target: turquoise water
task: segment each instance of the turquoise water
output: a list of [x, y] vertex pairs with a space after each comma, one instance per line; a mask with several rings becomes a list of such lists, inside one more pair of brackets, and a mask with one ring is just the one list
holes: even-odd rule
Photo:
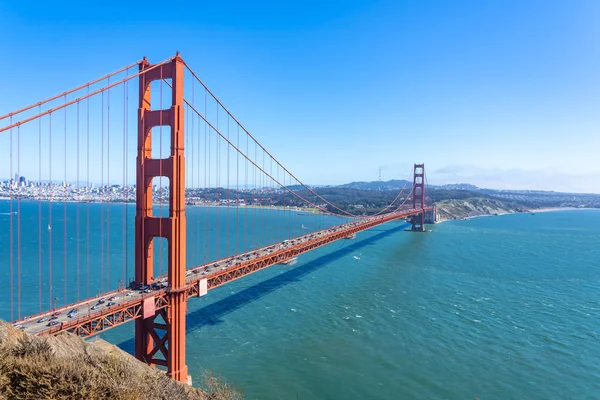
[[[392, 223], [358, 234], [356, 240], [338, 242], [304, 255], [294, 267], [276, 266], [212, 291], [205, 297], [189, 301], [187, 359], [195, 384], [199, 384], [202, 368], [213, 370], [243, 390], [249, 399], [479, 399], [600, 399], [600, 299], [600, 210], [577, 211], [511, 215], [443, 223], [433, 226], [431, 233], [408, 233], [400, 223]], [[101, 336], [131, 352], [133, 348], [131, 337], [133, 326], [129, 324]], [[265, 210], [261, 218], [271, 218], [271, 212]], [[5, 302], [0, 310], [7, 315]]]
[[[118, 284], [130, 282], [134, 276], [134, 246], [135, 204], [59, 203], [24, 201], [13, 201], [12, 209], [9, 200], [0, 200], [0, 280], [8, 284], [0, 290], [0, 319], [12, 320], [51, 308], [55, 297], [57, 306], [68, 304], [118, 288]], [[342, 223], [348, 219], [292, 211], [277, 211], [268, 209], [212, 207], [188, 207], [186, 211], [187, 223], [187, 266], [192, 267], [205, 263]], [[166, 275], [168, 250], [166, 239], [156, 238], [154, 246], [154, 276]], [[154, 207], [154, 216], [168, 215], [167, 205]], [[10, 292], [11, 256], [13, 281], [12, 310]], [[17, 294], [18, 276], [21, 277], [21, 295]], [[12, 252], [11, 247], [11, 222], [12, 226]]]

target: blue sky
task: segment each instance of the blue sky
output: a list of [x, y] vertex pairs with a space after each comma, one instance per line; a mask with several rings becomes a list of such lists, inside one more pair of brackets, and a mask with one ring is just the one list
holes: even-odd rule
[[306, 1], [200, 2], [145, 3], [117, 2], [38, 2], [5, 1], [0, 4], [0, 73], [3, 77], [0, 95], [0, 115], [70, 88], [146, 56], [152, 61], [164, 60], [177, 50], [230, 109], [263, 144], [306, 183], [334, 184], [357, 180], [375, 180], [381, 166], [383, 179], [404, 178], [413, 162], [426, 162], [429, 183], [469, 182], [483, 187], [556, 190], [600, 193], [600, 7], [600, 1], [563, 0], [491, 1], [328, 1]]

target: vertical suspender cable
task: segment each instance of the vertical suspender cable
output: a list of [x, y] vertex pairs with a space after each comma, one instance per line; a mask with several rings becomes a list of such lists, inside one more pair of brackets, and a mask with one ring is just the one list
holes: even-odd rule
[[[230, 157], [229, 150], [230, 146], [227, 144], [227, 156], [226, 158], [227, 166], [226, 170], [227, 174], [226, 182], [227, 186], [225, 190], [226, 202], [226, 226], [225, 233], [226, 231], [225, 238], [225, 255], [226, 257], [230, 255], [229, 242], [229, 194], [230, 196], [229, 189], [229, 183], [230, 185], [229, 176], [230, 169], [229, 167]], [[230, 119], [228, 115], [227, 122], [227, 139], [229, 139]]]
[[101, 249], [101, 292], [104, 293], [104, 278], [105, 274], [104, 269], [104, 207], [104, 165], [104, 91], [102, 92], [101, 123], [101, 185], [100, 189], [101, 203], [101, 218], [100, 223], [101, 229], [100, 233]]
[[[272, 200], [273, 196], [272, 191], [272, 180], [265, 175], [265, 184], [268, 195], [265, 199], [265, 203], [269, 202], [269, 214], [267, 214], [267, 217], [270, 217], [271, 225], [272, 225], [271, 230], [269, 237], [269, 243], [273, 243], [277, 241], [276, 239], [277, 237], [275, 227], [275, 220], [276, 212], [274, 212]], [[270, 160], [269, 175], [273, 177], [272, 164], [272, 159]]]
[[[192, 186], [188, 185], [190, 177], [189, 171], [191, 163], [193, 159], [193, 154], [190, 154], [190, 145], [189, 147], [190, 139], [189, 134], [190, 124], [190, 120], [189, 106], [184, 103], [183, 106], [185, 111], [184, 113], [186, 120], [184, 127], [184, 138], [186, 142], [184, 151], [186, 151], [185, 166], [185, 172], [184, 191], [188, 193], [188, 189]], [[193, 222], [193, 216], [187, 215], [187, 222]], [[186, 262], [190, 263], [191, 259], [192, 258], [186, 257]], [[187, 239], [191, 239], [193, 235], [187, 235]], [[189, 202], [189, 197], [186, 195], [186, 198]], [[187, 263], [184, 267], [187, 269]], [[188, 249], [186, 246], [186, 252]]]
[[[205, 205], [208, 201], [208, 193], [210, 185], [210, 139], [208, 129], [208, 125], [205, 121], [204, 128], [205, 126], [204, 132], [205, 144], [204, 151], [205, 149], [204, 160], [204, 187]], [[208, 209], [204, 214], [204, 234], [205, 238], [204, 257], [204, 265], [207, 262], [208, 252], [210, 248], [210, 235], [208, 230], [209, 228], [208, 221], [209, 213]], [[205, 88], [205, 99], [204, 104], [205, 106], [204, 115], [207, 115], [207, 92]]]
[[[129, 207], [127, 203], [129, 203], [130, 189], [128, 177], [128, 166], [129, 164], [128, 159], [129, 125], [128, 110], [129, 80], [125, 84], [125, 133], [124, 135], [125, 139], [125, 160], [124, 164], [125, 174], [126, 198], [125, 203], [125, 229], [124, 242], [126, 242], [125, 251], [125, 271], [124, 284], [129, 284], [129, 270], [128, 266], [129, 260], [129, 236], [128, 232], [129, 224]], [[129, 76], [129, 70], [128, 68], [125, 75]]]
[[[111, 165], [110, 160], [110, 88], [107, 91], [107, 181], [106, 185], [108, 190], [107, 207], [107, 221], [106, 219], [107, 227], [107, 266], [106, 270], [107, 274], [107, 291], [110, 291], [111, 287], [110, 275], [111, 269], [111, 250], [110, 231], [111, 221], [110, 216], [111, 206], [110, 201], [111, 196], [110, 173], [110, 169]], [[108, 85], [110, 86], [110, 77], [108, 77]]]
[[[295, 208], [295, 200], [292, 195], [291, 197], [290, 195], [289, 205], [291, 214], [290, 213], [290, 218], [289, 225], [290, 223], [290, 228], [289, 228], [292, 235], [296, 236], [295, 233], [295, 229], [297, 216], [297, 212]], [[290, 187], [292, 184], [292, 179], [291, 175], [288, 174], [289, 181]]]
[[[189, 193], [197, 193], [192, 191], [194, 186], [194, 160], [195, 156], [194, 137], [195, 132], [194, 125], [195, 116], [192, 114], [191, 123], [191, 129], [188, 131], [191, 136], [191, 149], [188, 150], [191, 156], [191, 170], [190, 189]], [[199, 259], [198, 259], [197, 255], [199, 244], [199, 236], [197, 233], [193, 244], [195, 248], [194, 260], [190, 263], [188, 260], [188, 264], [193, 266], [197, 265]], [[195, 230], [196, 225], [193, 221], [199, 217], [197, 208], [194, 208], [195, 214], [192, 218], [190, 222], [191, 227], [190, 232]], [[192, 104], [196, 105], [195, 104], [194, 82], [192, 79]], [[187, 114], [191, 114], [188, 109]]]
[[[123, 86], [123, 140], [122, 149], [123, 175], [122, 196], [123, 194], [122, 216], [121, 220], [122, 226], [121, 232], [122, 250], [122, 264], [121, 279], [123, 286], [127, 285], [126, 275], [127, 267], [127, 258], [126, 254], [127, 244], [126, 228], [127, 224], [127, 220], [126, 216], [127, 210], [127, 188], [126, 173], [127, 169], [126, 156], [126, 148], [127, 138], [126, 134], [127, 126], [126, 118], [127, 114], [127, 86], [125, 82]], [[128, 76], [128, 69], [126, 73]]]
[[[42, 120], [40, 117], [38, 120], [39, 124], [38, 129], [38, 157], [39, 161], [38, 168], [38, 280], [39, 312], [43, 311], [42, 310], [43, 297], [42, 286], [42, 224], [42, 204], [41, 200], [42, 190], [41, 178], [42, 164], [42, 137], [41, 133], [42, 129]], [[41, 112], [41, 105], [40, 110]]]
[[197, 262], [202, 265], [202, 251], [201, 247], [200, 238], [202, 237], [204, 242], [204, 236], [201, 231], [201, 219], [205, 214], [205, 210], [204, 205], [201, 204], [201, 198], [203, 193], [201, 191], [201, 173], [200, 169], [201, 163], [201, 122], [198, 117], [197, 132], [197, 159], [196, 166], [197, 170], [196, 177], [197, 202], [199, 203], [201, 208], [197, 208], [198, 217], [196, 221], [197, 223], [197, 232], [198, 236], [197, 251]]
[[[90, 168], [90, 120], [89, 116], [90, 112], [90, 102], [89, 97], [86, 100], [87, 105], [86, 117], [87, 121], [86, 132], [87, 137], [86, 142], [87, 151], [86, 158], [86, 207], [86, 298], [90, 298], [91, 293], [90, 292], [90, 191], [90, 178], [89, 174]], [[88, 96], [90, 91], [88, 86]]]
[[[13, 170], [13, 131], [11, 127], [10, 132], [10, 148], [9, 152], [10, 156], [10, 160], [9, 175], [10, 173], [9, 182], [10, 186], [9, 191], [9, 229], [10, 237], [9, 241], [10, 253], [10, 257], [9, 261], [10, 265], [10, 300], [11, 316], [11, 320], [14, 320], [14, 280], [13, 276], [14, 260], [13, 216], [13, 188], [14, 184], [13, 179], [14, 179]], [[12, 115], [10, 120], [12, 126]]]
[[[269, 238], [269, 243], [272, 243], [274, 239], [277, 243], [277, 235], [275, 226], [276, 220], [276, 214], [277, 214], [273, 208], [274, 203], [271, 203], [273, 196], [272, 187], [273, 189], [273, 181], [265, 177], [267, 188], [268, 186], [269, 198], [268, 200], [270, 204], [271, 215], [272, 229], [271, 236], [274, 236]], [[272, 163], [272, 158], [270, 158], [269, 176], [273, 176]]]
[[[249, 211], [247, 207], [250, 203], [250, 188], [248, 185], [248, 158], [245, 161], [245, 180], [246, 200], [245, 202], [246, 206], [244, 214], [245, 221], [244, 226], [244, 232], [245, 230], [244, 239], [244, 247], [245, 251], [249, 251], [250, 247], [248, 244], [248, 224], [249, 226], [248, 217]], [[249, 154], [249, 138], [246, 134], [247, 141], [246, 146], [246, 154]]]
[[[276, 221], [276, 227], [277, 237], [284, 237], [283, 232], [280, 232], [281, 219], [283, 214], [282, 204], [281, 199], [280, 186], [274, 181], [272, 181], [273, 188], [274, 194], [276, 201], [277, 206]], [[279, 168], [276, 164], [276, 173], [277, 181], [281, 182], [279, 179], [280, 173]], [[285, 237], [284, 239], [290, 239]]]
[[[291, 234], [295, 236], [295, 228], [297, 216], [297, 211], [295, 205], [295, 199], [293, 195], [288, 197], [288, 206], [290, 210], [290, 220], [289, 218], [290, 230]], [[288, 178], [290, 186], [291, 186], [293, 181], [292, 178], [288, 172]]]
[[[21, 194], [20, 181], [18, 182], [17, 199], [17, 318], [20, 319], [21, 317], [21, 249], [21, 213], [20, 204]], [[21, 169], [20, 166], [20, 125], [17, 129], [17, 170], [20, 174]]]
[[[274, 183], [274, 187], [276, 187], [276, 191], [275, 195], [277, 199], [277, 202], [279, 210], [277, 216], [278, 228], [278, 230], [281, 224], [282, 217], [284, 217], [285, 208], [283, 208], [282, 198], [280, 188], [280, 186]], [[279, 178], [280, 171], [278, 166], [276, 166], [277, 172], [277, 180], [280, 181]], [[286, 237], [287, 240], [290, 237]], [[283, 231], [282, 233], [282, 238], [283, 236]]]
[[[197, 167], [196, 176], [197, 202], [201, 206], [197, 209], [198, 215], [197, 221], [198, 244], [198, 254], [197, 261], [199, 265], [203, 264], [202, 259], [203, 256], [202, 251], [204, 244], [204, 235], [201, 228], [201, 222], [205, 215], [205, 211], [204, 204], [202, 204], [202, 198], [203, 194], [201, 180], [201, 161], [202, 157], [201, 155], [202, 135], [201, 122], [198, 117], [197, 130], [197, 156], [196, 169]], [[202, 243], [200, 242], [202, 237]]]
[[200, 148], [202, 144], [202, 129], [201, 125], [200, 118], [198, 118], [197, 132], [198, 136], [198, 148], [196, 154], [198, 158], [196, 164], [197, 171], [196, 172], [196, 189], [198, 194], [198, 198], [197, 200], [201, 207], [196, 210], [198, 213], [198, 217], [196, 220], [198, 236], [198, 255], [197, 260], [198, 264], [203, 264], [202, 259], [202, 248], [200, 246], [205, 244], [200, 242], [200, 237], [204, 243], [204, 236], [202, 233], [202, 229], [200, 226], [201, 220], [206, 214], [204, 206], [202, 203], [202, 195], [204, 194], [201, 190], [202, 186], [200, 183], [200, 161], [202, 158]]
[[[297, 236], [298, 226], [297, 221], [298, 223], [298, 213], [296, 212], [293, 217], [293, 228], [294, 236]], [[301, 211], [301, 203], [299, 203], [298, 210], [299, 211]], [[290, 174], [290, 184], [292, 184], [292, 177]]]
[[[256, 225], [257, 223], [257, 203], [256, 205], [254, 199], [258, 197], [259, 192], [258, 189], [257, 168], [253, 168], [254, 172], [254, 187], [253, 210], [253, 235], [256, 240], [255, 244], [255, 248], [259, 248], [259, 239]], [[254, 159], [257, 164], [258, 162], [257, 145], [255, 141], [255, 157]]]
[[[63, 139], [64, 163], [64, 179], [62, 191], [63, 193], [63, 236], [64, 240], [63, 247], [63, 292], [64, 290], [63, 299], [63, 304], [68, 305], [67, 292], [68, 294], [67, 285], [67, 204], [66, 200], [67, 190], [67, 124], [67, 106], [64, 109], [64, 135]], [[65, 94], [64, 98], [64, 102], [67, 102]]]
[[[277, 229], [278, 215], [278, 211], [276, 207], [277, 202], [276, 204], [277, 197], [274, 190], [275, 185], [273, 180], [270, 180], [271, 191], [271, 197], [275, 199], [274, 200], [272, 212], [273, 216], [273, 228], [275, 235], [275, 242], [279, 242], [279, 234]], [[273, 173], [272, 158], [270, 158], [270, 175], [274, 177]], [[279, 181], [279, 177], [277, 173], [277, 178]]]
[[[215, 170], [216, 176], [216, 214], [216, 255], [217, 259], [220, 259], [220, 211], [221, 211], [219, 207], [220, 203], [219, 197], [220, 181], [220, 142], [219, 137], [215, 134], [216, 142], [216, 166]], [[219, 126], [219, 109], [217, 103], [216, 116], [216, 124], [217, 130], [219, 129], [218, 124]]]
[[[199, 264], [203, 264], [202, 259], [202, 249], [204, 245], [205, 240], [205, 236], [202, 232], [201, 225], [201, 219], [203, 219], [206, 213], [205, 212], [204, 204], [202, 204], [202, 197], [204, 193], [201, 189], [202, 189], [201, 180], [201, 160], [202, 158], [201, 153], [202, 135], [201, 122], [198, 117], [197, 130], [197, 161], [196, 165], [197, 171], [196, 178], [197, 176], [197, 181], [196, 185], [198, 196], [198, 202], [201, 208], [198, 208], [197, 228], [198, 236], [198, 256], [197, 261]], [[200, 238], [202, 238], [202, 243], [200, 243]]]
[[[239, 199], [239, 152], [237, 152], [236, 165], [236, 225], [235, 223], [236, 229], [236, 242], [235, 253], [239, 255], [239, 206], [240, 208]], [[239, 149], [239, 125], [237, 125], [237, 146]]]
[[[283, 195], [283, 206], [286, 211], [285, 214], [285, 218], [284, 223], [287, 225], [288, 237], [292, 237], [291, 230], [291, 217], [290, 210], [288, 207], [287, 202], [286, 191], [282, 189]], [[283, 171], [283, 180], [284, 186], [286, 183], [286, 173], [287, 172]]]
[[53, 192], [54, 190], [52, 182], [52, 114], [49, 114], [49, 141], [48, 145], [49, 157], [49, 186], [50, 190], [49, 213], [48, 236], [49, 258], [49, 301], [50, 307], [52, 307], [53, 301], [53, 292], [52, 265], [52, 210]]
[[77, 301], [80, 301], [80, 203], [81, 199], [80, 188], [80, 102], [77, 102], [76, 135], [76, 150], [77, 154], [76, 159], [76, 186], [77, 192], [76, 215], [76, 269], [77, 291]]
[[[265, 173], [262, 171], [265, 171], [265, 153], [263, 150], [262, 155], [262, 168], [261, 175], [262, 179], [261, 180], [261, 191], [263, 194], [263, 198], [261, 201], [262, 203], [266, 203], [266, 197], [264, 194], [267, 185], [266, 181], [267, 177]], [[267, 235], [265, 239], [267, 244], [271, 242], [271, 240], [267, 230]], [[265, 227], [267, 226], [268, 222], [267, 218], [269, 214], [265, 214], [264, 216], [265, 222]]]

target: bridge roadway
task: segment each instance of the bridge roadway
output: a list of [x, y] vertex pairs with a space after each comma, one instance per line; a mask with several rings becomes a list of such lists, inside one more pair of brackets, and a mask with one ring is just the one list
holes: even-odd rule
[[[143, 290], [121, 289], [63, 307], [47, 311], [15, 321], [13, 325], [31, 334], [38, 335], [55, 334], [68, 331], [83, 337], [89, 337], [135, 319], [143, 317], [143, 307], [153, 303], [155, 311], [167, 307], [168, 284], [166, 275], [156, 279], [152, 285]], [[188, 297], [203, 295], [203, 279], [209, 290], [275, 264], [282, 263], [306, 252], [382, 224], [432, 210], [431, 208], [397, 211], [372, 217], [367, 217], [301, 236], [255, 250], [188, 269], [186, 275]], [[68, 316], [69, 312], [75, 309], [76, 313]]]

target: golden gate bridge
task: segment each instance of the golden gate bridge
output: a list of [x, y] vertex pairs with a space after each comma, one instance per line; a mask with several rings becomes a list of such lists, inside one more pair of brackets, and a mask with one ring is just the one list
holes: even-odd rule
[[[0, 249], [3, 270], [9, 277], [10, 317], [16, 327], [35, 335], [54, 335], [67, 331], [86, 338], [135, 320], [135, 357], [165, 370], [174, 379], [187, 382], [185, 316], [189, 299], [206, 295], [208, 291], [273, 265], [293, 262], [302, 254], [339, 240], [353, 238], [357, 233], [391, 221], [408, 220], [413, 231], [424, 231], [425, 223], [435, 222], [435, 208], [426, 205], [424, 164], [414, 164], [409, 180], [389, 205], [368, 216], [335, 205], [290, 172], [238, 121], [179, 54], [162, 62], [150, 65], [146, 58], [76, 88], [0, 117], [0, 139], [4, 152], [0, 158], [0, 174], [9, 173], [0, 193], [7, 201], [8, 241]], [[215, 218], [185, 212], [189, 204], [220, 207]], [[298, 228], [298, 219], [307, 209], [319, 220], [316, 227], [306, 232]], [[22, 299], [23, 285], [38, 287], [37, 311], [33, 308], [34, 298]], [[135, 224], [131, 233], [127, 203], [135, 198]], [[257, 238], [267, 231], [277, 232], [275, 239], [263, 244]], [[270, 218], [258, 219], [259, 206], [275, 210]], [[335, 225], [325, 220], [326, 216], [337, 216]], [[128, 248], [133, 233], [133, 261]], [[36, 212], [23, 216], [24, 205]], [[31, 253], [31, 243], [37, 243], [37, 255]], [[26, 171], [30, 181], [18, 175]], [[100, 286], [95, 296], [91, 287]], [[138, 104], [130, 108], [130, 98]], [[133, 264], [134, 277], [128, 277]]]

